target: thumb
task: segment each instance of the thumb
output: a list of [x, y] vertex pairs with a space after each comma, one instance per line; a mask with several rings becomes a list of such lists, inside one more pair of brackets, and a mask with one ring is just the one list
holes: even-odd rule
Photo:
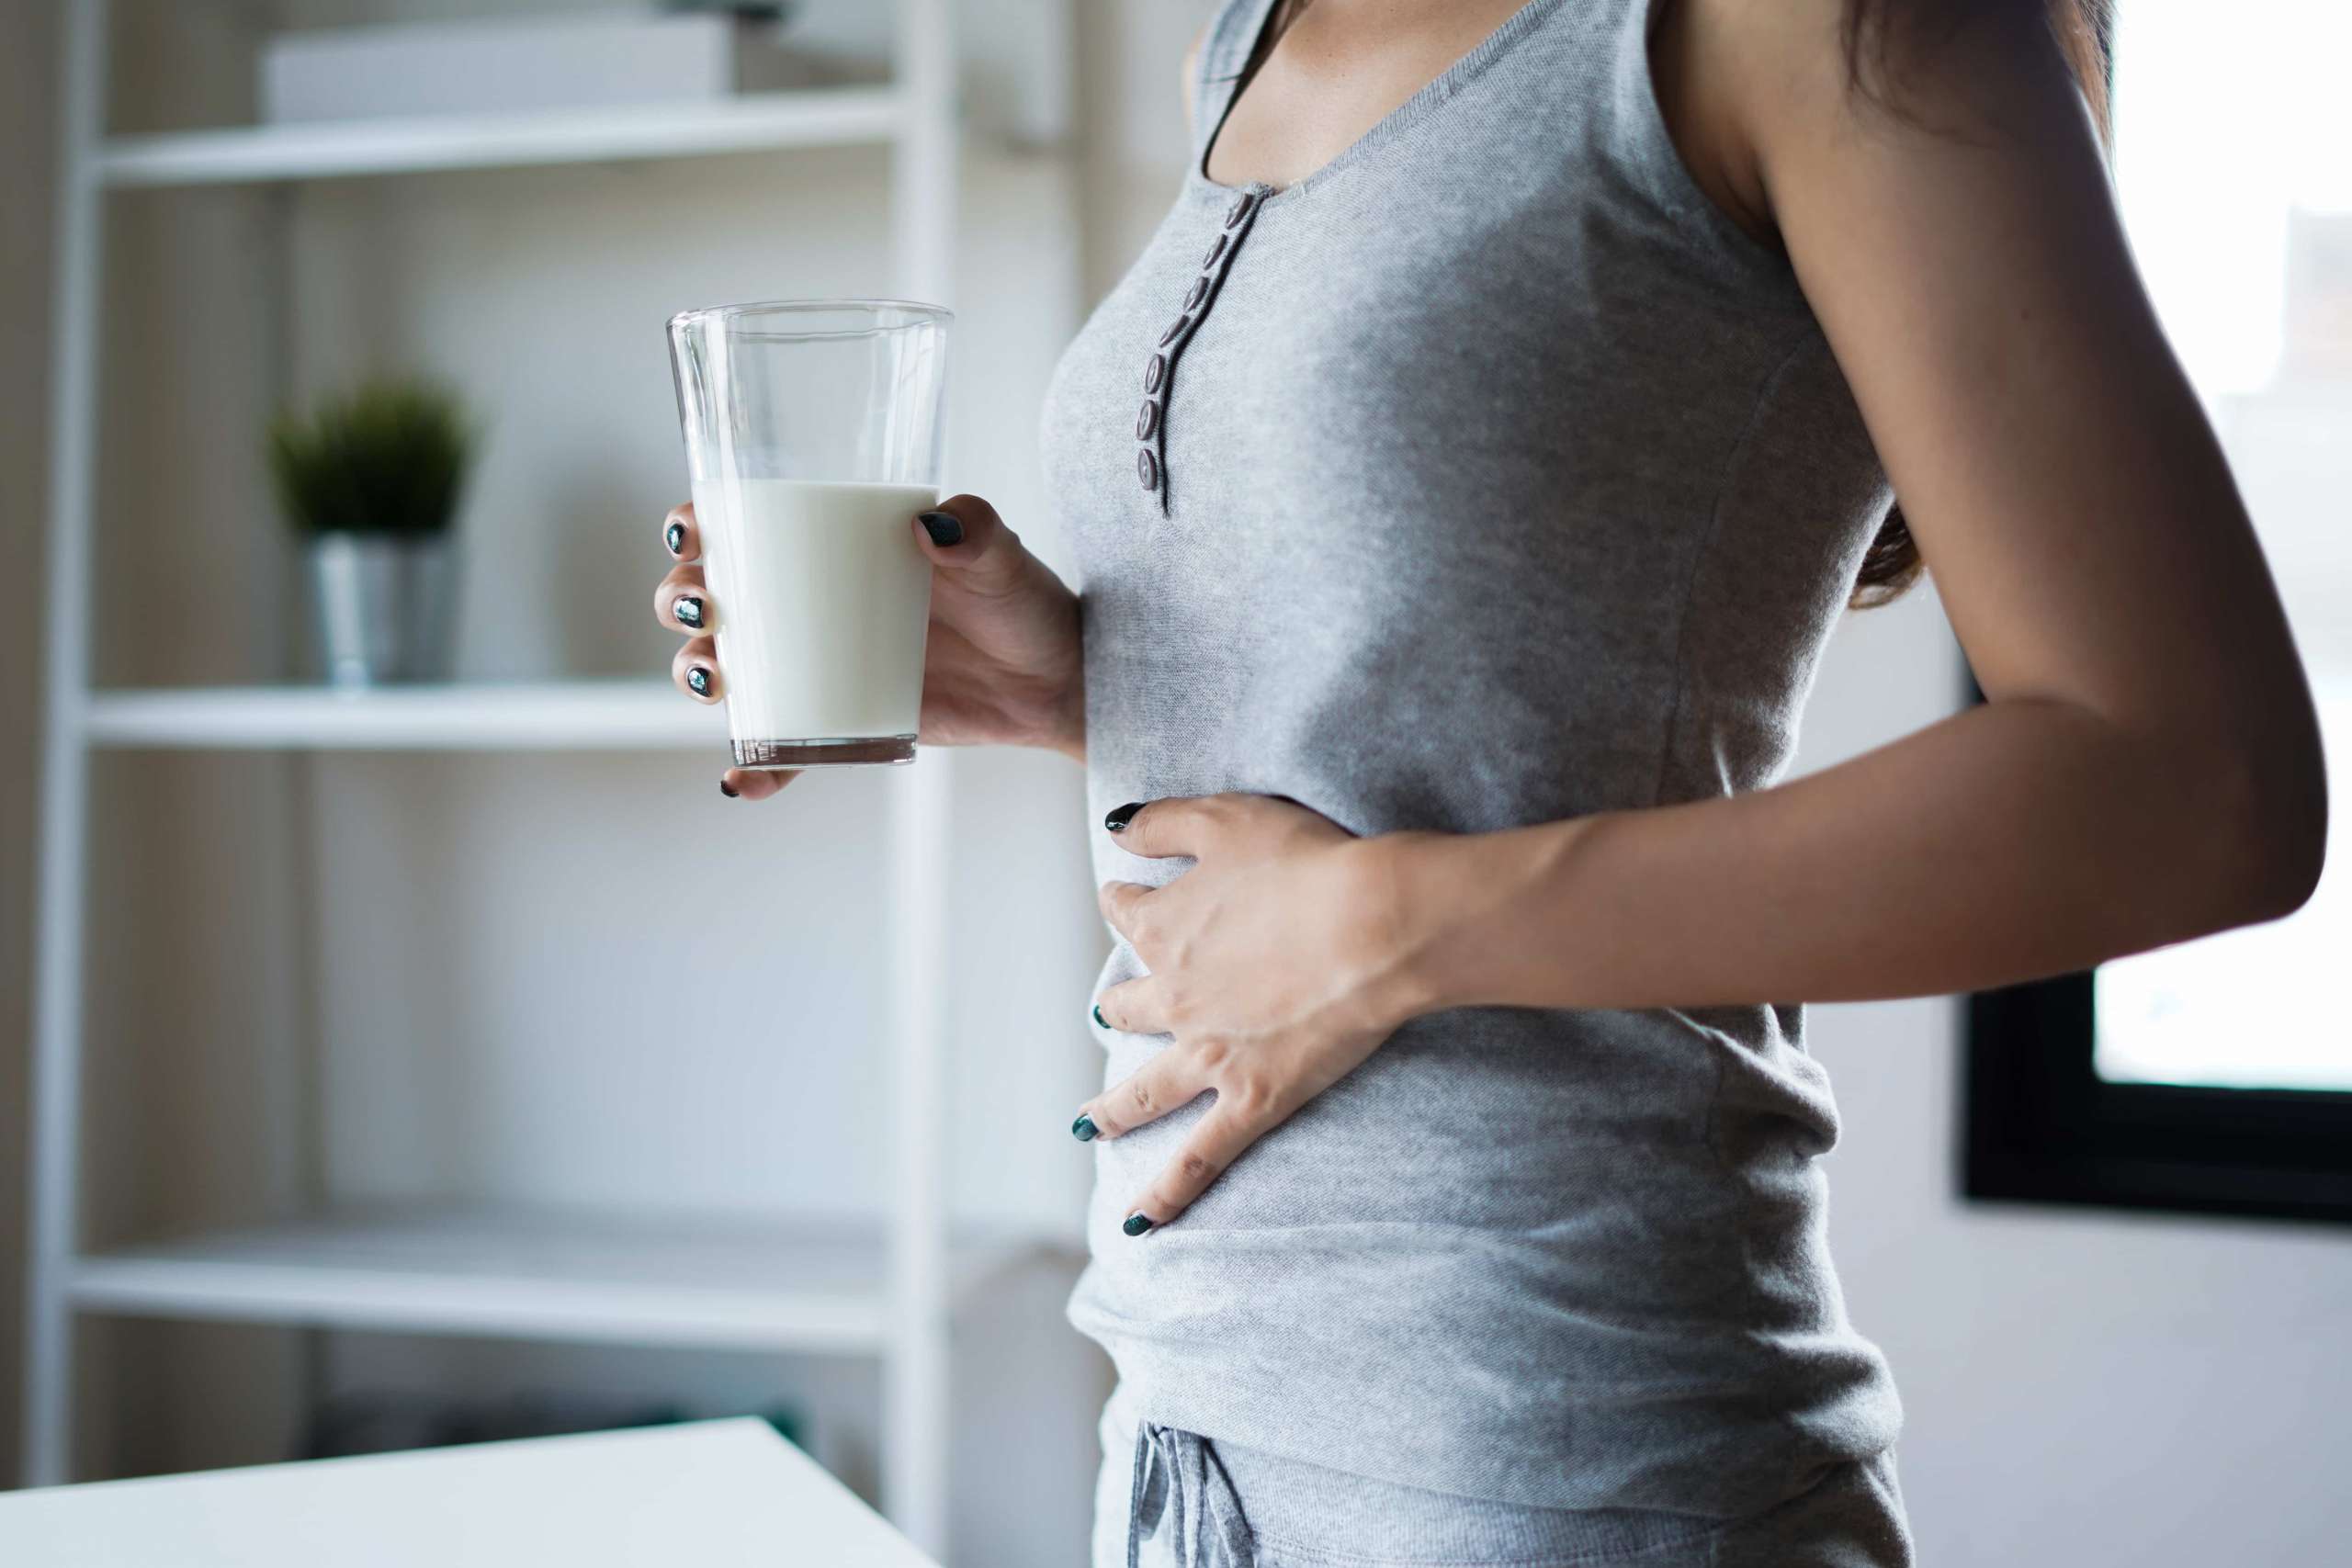
[[984, 594], [1004, 592], [1021, 584], [1029, 555], [1016, 535], [1001, 522], [991, 503], [975, 495], [960, 494], [941, 502], [937, 508], [920, 514], [914, 526], [918, 545], [939, 570], [952, 575], [961, 587]]

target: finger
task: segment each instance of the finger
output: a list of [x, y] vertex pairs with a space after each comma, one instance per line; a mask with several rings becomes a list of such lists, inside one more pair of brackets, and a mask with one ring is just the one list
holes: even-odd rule
[[702, 553], [694, 505], [687, 502], [673, 509], [663, 519], [662, 537], [665, 549], [673, 559], [683, 562], [698, 560]]
[[1157, 976], [1146, 976], [1112, 986], [1102, 993], [1094, 1005], [1093, 1017], [1102, 1027], [1125, 1032], [1159, 1033], [1170, 1032], [1167, 1014], [1168, 999]]
[[1170, 797], [1124, 805], [1105, 815], [1104, 830], [1117, 837], [1122, 849], [1142, 857], [1198, 856], [1211, 849], [1250, 797], [1220, 795], [1197, 797]]
[[673, 657], [672, 673], [673, 683], [693, 699], [707, 704], [719, 702], [724, 693], [715, 649], [715, 639], [705, 636], [689, 638]]
[[707, 633], [714, 627], [716, 619], [700, 565], [679, 565], [663, 577], [656, 590], [656, 617], [668, 628], [691, 634]]
[[[1162, 1117], [1196, 1098], [1209, 1087], [1205, 1070], [1192, 1053], [1180, 1046], [1170, 1046], [1148, 1059], [1134, 1075], [1082, 1106], [1074, 1130], [1082, 1140], [1093, 1137], [1114, 1138]], [[1091, 1122], [1092, 1133], [1082, 1130]]]
[[1138, 1195], [1121, 1228], [1130, 1236], [1164, 1226], [1185, 1212], [1263, 1133], [1264, 1127], [1228, 1105], [1220, 1098], [1187, 1137], [1174, 1160]]
[[981, 596], [997, 596], [1022, 586], [1034, 559], [1012, 530], [1003, 524], [992, 505], [982, 498], [967, 494], [951, 497], [917, 517], [913, 529], [920, 547], [949, 581], [961, 589]]
[[1098, 907], [1104, 919], [1132, 945], [1136, 940], [1136, 925], [1154, 889], [1140, 884], [1115, 881], [1102, 884], [1098, 894]]
[[780, 792], [797, 777], [797, 771], [786, 770], [734, 768], [723, 774], [719, 784], [720, 793], [731, 799], [758, 800], [768, 798]]

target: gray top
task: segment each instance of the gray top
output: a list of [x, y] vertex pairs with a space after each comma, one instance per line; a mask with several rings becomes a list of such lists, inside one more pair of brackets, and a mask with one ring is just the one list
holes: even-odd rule
[[[1229, 790], [1289, 795], [1362, 835], [1405, 829], [1480, 831], [1757, 788], [1781, 773], [1816, 659], [1890, 497], [1849, 393], [1787, 265], [1722, 217], [1679, 164], [1652, 92], [1645, 39], [1654, 0], [1537, 0], [1322, 172], [1283, 191], [1219, 187], [1200, 167], [1272, 0], [1228, 0], [1204, 48], [1193, 170], [1157, 236], [1067, 352], [1047, 399], [1048, 473], [1082, 573], [1091, 806]], [[1178, 1223], [1135, 1240], [1119, 1233], [1126, 1201], [1169, 1160], [1205, 1101], [1097, 1149], [1091, 1264], [1069, 1307], [1074, 1323], [1109, 1349], [1147, 1420], [1391, 1482], [1521, 1503], [1743, 1517], [1894, 1440], [1900, 1411], [1882, 1357], [1849, 1326], [1826, 1250], [1822, 1156], [1838, 1132], [1824, 1072], [1803, 1051], [1796, 1007], [1684, 1010], [1453, 1010], [1418, 1020], [1248, 1154]], [[1138, 859], [1093, 831], [1099, 876], [1162, 884], [1188, 863]], [[1109, 1082], [1130, 1075], [1166, 1038], [1101, 1032]], [[1120, 943], [1102, 984], [1141, 972]]]

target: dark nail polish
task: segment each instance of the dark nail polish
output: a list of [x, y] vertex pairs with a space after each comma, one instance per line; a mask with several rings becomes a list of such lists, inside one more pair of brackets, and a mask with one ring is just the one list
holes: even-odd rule
[[704, 606], [701, 599], [692, 596], [682, 596], [673, 603], [673, 616], [681, 625], [693, 628], [700, 628], [704, 624]]
[[726, 779], [722, 778], [719, 782], [718, 786], [720, 793], [726, 797], [731, 799], [740, 798], [740, 791], [729, 784]]
[[1099, 1026], [1106, 1030], [1112, 1027], [1104, 1017], [1098, 1004], [1091, 1009], [1092, 1021]]
[[1107, 831], [1115, 834], [1124, 831], [1128, 826], [1134, 817], [1147, 803], [1132, 802], [1118, 807], [1107, 814], [1104, 819], [1104, 827]]
[[675, 556], [682, 556], [685, 538], [685, 531], [683, 522], [673, 520], [668, 524], [664, 533], [665, 543], [670, 553]]
[[963, 542], [964, 528], [960, 520], [952, 513], [941, 510], [920, 513], [919, 519], [925, 528], [934, 545], [942, 547], [952, 547]]
[[691, 691], [697, 696], [707, 697], [710, 694], [711, 683], [708, 671], [700, 666], [690, 667], [685, 682]]
[[1123, 1224], [1123, 1233], [1129, 1236], [1137, 1236], [1153, 1228], [1154, 1222], [1142, 1213], [1136, 1213], [1129, 1215]]
[[1071, 1133], [1080, 1142], [1093, 1141], [1099, 1134], [1099, 1129], [1091, 1117], [1081, 1114], [1072, 1122]]

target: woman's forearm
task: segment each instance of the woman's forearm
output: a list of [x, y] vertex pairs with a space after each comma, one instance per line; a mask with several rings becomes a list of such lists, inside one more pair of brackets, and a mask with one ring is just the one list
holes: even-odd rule
[[2028, 699], [1983, 705], [1880, 750], [1788, 784], [1750, 794], [1481, 835], [1404, 834], [1369, 841], [1393, 908], [1406, 1012], [1464, 1005], [1626, 1008], [1894, 998], [1978, 988], [2052, 974], [2286, 912], [2306, 897], [2319, 864], [2315, 824], [2282, 776], [2217, 754], [2186, 755], [2179, 738], [2135, 735], [2071, 703]]

